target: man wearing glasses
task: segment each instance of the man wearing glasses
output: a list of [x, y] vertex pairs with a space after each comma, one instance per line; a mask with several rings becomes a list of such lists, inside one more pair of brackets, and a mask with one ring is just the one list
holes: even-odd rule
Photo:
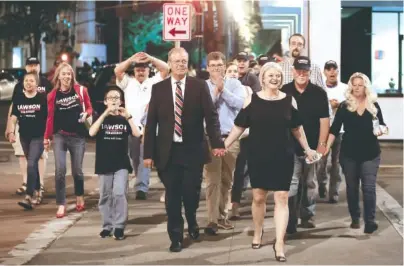
[[[229, 196], [233, 181], [233, 174], [239, 149], [239, 143], [237, 140], [228, 150], [225, 156], [221, 157], [214, 157], [210, 163], [205, 165], [204, 170], [204, 175], [206, 182], [206, 194], [208, 217], [208, 225], [205, 229], [205, 233], [209, 235], [216, 235], [218, 228], [226, 230], [230, 230], [234, 228], [227, 219], [230, 200]], [[224, 55], [220, 52], [211, 52], [207, 57], [207, 67], [210, 77], [206, 82], [209, 87], [212, 99], [219, 116], [221, 135], [223, 139], [227, 138], [234, 124], [234, 120], [243, 105], [245, 96], [245, 89], [239, 80], [235, 79], [225, 79], [224, 76], [226, 68], [225, 64], [226, 60]]]
[[[289, 39], [289, 55], [283, 57], [283, 61], [280, 64], [283, 70], [284, 76], [283, 84], [287, 84], [293, 81], [294, 78], [293, 73], [293, 63], [296, 58], [300, 56], [303, 56], [303, 52], [305, 48], [306, 42], [304, 36], [298, 33], [294, 33], [296, 34], [291, 35]], [[324, 84], [320, 68], [315, 64], [312, 63], [311, 66], [310, 81], [314, 84], [324, 89], [325, 89], [325, 84]]]
[[[132, 162], [136, 177], [136, 182], [135, 187], [137, 200], [145, 200], [147, 197], [147, 193], [149, 188], [150, 168], [143, 168], [143, 125], [141, 124], [141, 120], [145, 113], [151, 96], [151, 87], [164, 79], [168, 76], [169, 69], [167, 63], [160, 60], [143, 52], [139, 52], [117, 65], [115, 69], [115, 74], [117, 78], [116, 85], [124, 91], [125, 101], [125, 106], [130, 114], [132, 115], [135, 123], [139, 128], [141, 132], [141, 137], [129, 136], [129, 149]], [[150, 70], [150, 63], [159, 71], [153, 77], [149, 78]], [[130, 76], [125, 73], [129, 67], [134, 64], [134, 76]]]

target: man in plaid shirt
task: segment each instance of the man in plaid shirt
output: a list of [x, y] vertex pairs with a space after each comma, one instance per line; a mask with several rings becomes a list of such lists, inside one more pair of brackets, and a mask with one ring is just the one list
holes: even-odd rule
[[[302, 55], [302, 52], [305, 47], [306, 42], [304, 36], [298, 33], [294, 33], [296, 34], [291, 35], [289, 39], [289, 56], [283, 56], [283, 60], [280, 64], [283, 70], [284, 76], [283, 84], [287, 84], [293, 81], [293, 74], [292, 70], [294, 59]], [[314, 84], [325, 89], [325, 84], [322, 77], [321, 71], [318, 65], [312, 63], [311, 68], [310, 81]]]

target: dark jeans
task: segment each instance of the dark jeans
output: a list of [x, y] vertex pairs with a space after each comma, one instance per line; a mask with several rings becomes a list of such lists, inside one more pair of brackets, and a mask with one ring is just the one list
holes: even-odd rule
[[371, 223], [375, 221], [376, 203], [376, 178], [380, 163], [380, 154], [372, 160], [361, 162], [356, 161], [341, 154], [340, 159], [341, 166], [346, 179], [348, 207], [352, 220], [359, 220], [361, 215], [360, 211], [359, 200], [360, 197], [359, 192], [359, 184], [362, 183], [362, 189], [364, 209], [364, 219], [365, 223]]
[[53, 147], [55, 160], [55, 179], [56, 197], [56, 201], [57, 205], [65, 205], [66, 199], [66, 154], [68, 150], [71, 157], [71, 169], [74, 180], [74, 188], [76, 196], [84, 196], [84, 177], [82, 167], [85, 149], [85, 138], [78, 136], [69, 136], [56, 133], [54, 136], [54, 143]]
[[248, 176], [247, 161], [247, 153], [248, 137], [247, 137], [240, 140], [240, 150], [236, 160], [236, 163], [234, 173], [233, 183], [231, 195], [231, 202], [236, 203], [240, 203], [245, 180]]
[[35, 190], [40, 191], [40, 180], [39, 176], [38, 163], [41, 156], [44, 150], [43, 137], [37, 138], [26, 138], [20, 137], [21, 145], [27, 160], [27, 187], [26, 194], [32, 197]]

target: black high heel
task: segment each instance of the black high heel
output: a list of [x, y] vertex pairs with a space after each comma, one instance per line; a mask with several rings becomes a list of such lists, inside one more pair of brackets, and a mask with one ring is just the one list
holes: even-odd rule
[[260, 249], [262, 244], [262, 240], [264, 232], [264, 229], [262, 229], [260, 240], [260, 243], [258, 244], [252, 243], [252, 249]]
[[286, 262], [286, 257], [284, 256], [277, 256], [277, 253], [275, 247], [276, 241], [273, 245], [273, 249], [275, 254], [275, 257], [278, 262]]

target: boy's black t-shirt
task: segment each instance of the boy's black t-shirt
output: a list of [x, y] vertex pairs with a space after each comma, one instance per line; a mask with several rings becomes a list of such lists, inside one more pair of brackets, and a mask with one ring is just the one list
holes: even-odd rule
[[85, 135], [84, 130], [85, 128], [83, 124], [78, 122], [81, 114], [83, 112], [83, 108], [80, 102], [79, 96], [73, 88], [68, 92], [61, 92], [59, 89], [56, 93], [55, 102], [55, 109], [54, 128], [56, 133], [60, 130], [71, 133], [75, 133], [79, 135]]
[[19, 133], [22, 138], [34, 138], [43, 137], [46, 125], [47, 113], [47, 102], [46, 95], [41, 93], [37, 93], [33, 98], [26, 97], [24, 93], [20, 93], [22, 94], [17, 94], [13, 102], [12, 115], [15, 115], [17, 117], [19, 124]]
[[123, 117], [119, 115], [115, 116], [109, 115], [111, 116], [106, 117], [101, 125], [96, 137], [96, 153], [95, 174], [110, 174], [122, 169], [127, 169], [131, 174], [132, 170], [128, 154], [128, 136], [132, 134], [131, 128], [127, 120]]

